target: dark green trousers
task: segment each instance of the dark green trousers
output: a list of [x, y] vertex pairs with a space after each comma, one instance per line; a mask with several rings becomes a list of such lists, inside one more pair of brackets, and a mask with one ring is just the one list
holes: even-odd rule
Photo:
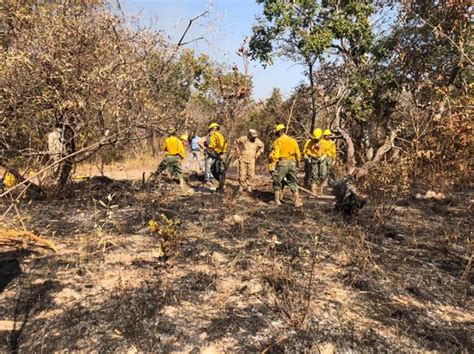
[[274, 191], [282, 190], [284, 181], [286, 176], [286, 183], [294, 193], [298, 191], [297, 178], [296, 161], [290, 160], [280, 160], [277, 165], [275, 170], [272, 175], [273, 187]]
[[172, 176], [177, 177], [175, 178], [181, 179], [183, 175], [182, 164], [182, 158], [178, 155], [167, 155], [161, 162], [158, 167], [156, 171], [156, 175], [158, 176], [159, 175], [168, 168], [172, 171]]
[[305, 165], [305, 183], [309, 182], [313, 183], [320, 184], [327, 178], [330, 166], [331, 166], [331, 159], [326, 157], [323, 161], [319, 161], [315, 159], [308, 159]]

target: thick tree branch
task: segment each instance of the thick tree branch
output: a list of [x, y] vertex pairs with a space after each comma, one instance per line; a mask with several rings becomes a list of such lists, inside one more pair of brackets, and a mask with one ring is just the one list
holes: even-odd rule
[[397, 130], [392, 131], [388, 137], [387, 137], [385, 142], [382, 146], [378, 148], [373, 159], [365, 164], [367, 167], [371, 167], [379, 162], [387, 152], [391, 150], [394, 146], [394, 141], [397, 136], [399, 132], [399, 129], [395, 129]]
[[355, 169], [356, 164], [355, 157], [355, 150], [353, 141], [351, 137], [347, 131], [339, 127], [337, 127], [337, 129], [342, 136], [346, 143], [347, 147], [347, 155], [346, 168], [349, 173], [353, 173]]

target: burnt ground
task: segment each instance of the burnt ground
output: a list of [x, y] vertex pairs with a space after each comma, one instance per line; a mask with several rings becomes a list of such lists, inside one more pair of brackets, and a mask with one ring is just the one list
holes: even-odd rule
[[[21, 203], [19, 209], [28, 228], [54, 241], [60, 252], [13, 252], [0, 254], [0, 350], [34, 352], [68, 350], [94, 351], [233, 352], [299, 352], [357, 350], [470, 352], [474, 351], [473, 274], [467, 265], [472, 252], [472, 226], [469, 198], [455, 197], [444, 201], [404, 200], [387, 217], [380, 217], [380, 210], [369, 204], [354, 220], [346, 220], [334, 211], [332, 200], [305, 197], [302, 210], [293, 209], [289, 193], [280, 208], [268, 203], [272, 199], [271, 185], [261, 176], [257, 190], [251, 195], [237, 196], [235, 183], [231, 182], [224, 195], [200, 188], [200, 183], [193, 180], [194, 195], [178, 195], [175, 186], [146, 190], [137, 183], [94, 180], [72, 184], [66, 193], [49, 196], [46, 200]], [[159, 222], [161, 235], [147, 227], [150, 218]]]

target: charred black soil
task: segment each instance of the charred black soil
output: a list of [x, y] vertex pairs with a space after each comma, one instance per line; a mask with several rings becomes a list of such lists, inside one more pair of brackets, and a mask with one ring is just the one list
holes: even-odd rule
[[[374, 207], [369, 203], [355, 219], [347, 220], [333, 210], [333, 200], [305, 198], [303, 209], [294, 209], [289, 191], [280, 208], [268, 203], [272, 197], [269, 183], [262, 177], [252, 195], [238, 196], [232, 183], [223, 195], [201, 187], [200, 181], [192, 181], [194, 194], [180, 195], [175, 185], [150, 190], [130, 181], [88, 181], [71, 185], [67, 193], [51, 196], [44, 200], [20, 204], [20, 211], [28, 228], [54, 241], [59, 249], [58, 253], [37, 252], [31, 253], [8, 252], [0, 254], [0, 348], [3, 352], [76, 350], [121, 351], [253, 352], [258, 351], [279, 352], [353, 350], [472, 352], [474, 348], [473, 273], [468, 264], [472, 251], [472, 227], [469, 198], [453, 198], [447, 202], [407, 200], [395, 207], [384, 220], [373, 218]], [[148, 223], [153, 219], [160, 225], [153, 232]]]

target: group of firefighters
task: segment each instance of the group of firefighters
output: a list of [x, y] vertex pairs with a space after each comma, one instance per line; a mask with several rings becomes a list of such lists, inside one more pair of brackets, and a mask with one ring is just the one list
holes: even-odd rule
[[[321, 193], [331, 167], [336, 157], [336, 147], [331, 130], [318, 128], [313, 131], [311, 138], [305, 142], [302, 153], [295, 139], [286, 134], [286, 128], [284, 124], [276, 124], [275, 129], [276, 138], [273, 142], [269, 156], [268, 169], [271, 175], [274, 193], [274, 204], [280, 205], [284, 186], [288, 186], [293, 194], [295, 207], [302, 207], [302, 202], [298, 191], [297, 174], [297, 169], [300, 162], [304, 159], [305, 186], [311, 189], [312, 194]], [[229, 149], [227, 140], [220, 130], [219, 123], [210, 123], [206, 138], [200, 138], [195, 135], [192, 136], [190, 142], [191, 154], [190, 158], [199, 161], [199, 151], [204, 152], [204, 184], [211, 186], [213, 180], [220, 181], [225, 168], [223, 158]], [[235, 149], [235, 154], [238, 160], [239, 176], [239, 192], [252, 192], [252, 182], [255, 175], [255, 161], [264, 153], [264, 144], [258, 137], [258, 132], [254, 129], [249, 129], [248, 134], [236, 140]], [[183, 176], [182, 162], [186, 156], [185, 147], [188, 143], [188, 136], [184, 134], [178, 137], [176, 130], [172, 129], [163, 144], [162, 149], [166, 154], [154, 174], [158, 176], [167, 169], [171, 170], [172, 174], [179, 179], [180, 185], [183, 190], [187, 189]]]

